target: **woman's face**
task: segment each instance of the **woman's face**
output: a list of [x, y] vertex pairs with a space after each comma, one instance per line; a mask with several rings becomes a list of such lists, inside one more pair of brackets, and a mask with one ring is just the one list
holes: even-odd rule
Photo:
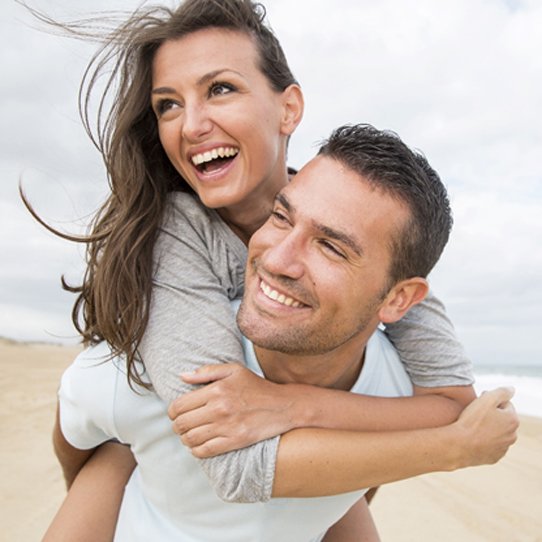
[[243, 33], [212, 28], [195, 32], [179, 39], [165, 42], [158, 50], [153, 63], [152, 106], [158, 120], [159, 136], [166, 153], [174, 166], [195, 191], [206, 206], [214, 208], [224, 208], [241, 213], [257, 202], [260, 207], [264, 198], [271, 201], [287, 180], [285, 158], [287, 136], [295, 129], [300, 117], [300, 111], [294, 123], [290, 95], [293, 91], [300, 96], [299, 89], [290, 87], [282, 93], [274, 91], [258, 66], [258, 53], [252, 39]]

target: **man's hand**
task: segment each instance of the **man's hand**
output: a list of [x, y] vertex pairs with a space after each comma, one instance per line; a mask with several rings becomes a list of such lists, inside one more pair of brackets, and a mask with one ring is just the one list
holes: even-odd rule
[[195, 372], [182, 375], [183, 380], [191, 384], [206, 384], [205, 386], [182, 396], [171, 403], [168, 413], [173, 423], [173, 431], [180, 435], [182, 441], [196, 457], [205, 458], [242, 448], [288, 431], [294, 427], [289, 408], [295, 401], [294, 389], [265, 380], [239, 364], [221, 364], [203, 367]]
[[462, 447], [458, 467], [472, 466], [495, 463], [504, 456], [508, 449], [517, 439], [517, 430], [519, 426], [519, 421], [511, 401], [515, 391], [511, 388], [500, 388], [486, 392], [464, 409], [455, 425], [462, 437], [461, 441], [468, 445]]

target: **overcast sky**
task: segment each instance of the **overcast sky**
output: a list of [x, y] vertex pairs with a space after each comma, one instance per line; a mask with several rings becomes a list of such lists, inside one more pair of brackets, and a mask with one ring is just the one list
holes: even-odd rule
[[[316, 144], [340, 123], [365, 122], [396, 131], [410, 145], [423, 151], [449, 187], [455, 218], [453, 237], [431, 278], [432, 287], [445, 302], [459, 334], [475, 363], [542, 364], [540, 343], [542, 303], [542, 131], [539, 126], [542, 115], [542, 3], [537, 0], [335, 0], [267, 0], [266, 4], [270, 21], [307, 96], [305, 118], [291, 143], [290, 164], [298, 168], [315, 153]], [[16, 193], [19, 177], [38, 212], [63, 230], [77, 233], [107, 192], [99, 156], [80, 127], [76, 96], [78, 83], [93, 46], [39, 32], [29, 14], [13, 0], [4, 0], [0, 25], [2, 72], [0, 87], [1, 134], [0, 149], [0, 335], [20, 339], [74, 342], [75, 334], [70, 322], [71, 295], [61, 291], [59, 277], [63, 273], [75, 283], [81, 274], [83, 249], [46, 233], [23, 208]], [[132, 0], [27, 0], [30, 4], [64, 21], [104, 9], [133, 9], [140, 3]]]

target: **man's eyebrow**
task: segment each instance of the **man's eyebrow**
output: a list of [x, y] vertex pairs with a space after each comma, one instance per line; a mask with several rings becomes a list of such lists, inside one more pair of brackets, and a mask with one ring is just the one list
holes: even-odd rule
[[295, 209], [288, 199], [287, 196], [282, 193], [278, 193], [275, 198], [275, 201], [281, 204], [287, 211], [291, 212], [295, 212]]
[[361, 257], [363, 254], [363, 249], [359, 244], [352, 236], [348, 234], [334, 229], [328, 226], [315, 222], [313, 222], [314, 227], [321, 232], [326, 236], [332, 239], [336, 240], [340, 242], [351, 249], [356, 255]]
[[[312, 219], [312, 224], [315, 229], [331, 239], [337, 240], [352, 250], [357, 256], [362, 256], [364, 251], [357, 241], [350, 235], [344, 232], [335, 229], [329, 226], [320, 223]], [[295, 214], [296, 209], [282, 192], [276, 195], [275, 201], [282, 205], [290, 213]]]

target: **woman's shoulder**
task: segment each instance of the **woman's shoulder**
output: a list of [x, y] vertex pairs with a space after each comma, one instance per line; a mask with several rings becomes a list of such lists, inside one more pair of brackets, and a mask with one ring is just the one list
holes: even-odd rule
[[168, 204], [162, 226], [165, 231], [174, 235], [178, 235], [182, 232], [190, 231], [195, 235], [209, 243], [224, 243], [232, 250], [237, 253], [243, 261], [246, 256], [246, 248], [240, 240], [222, 219], [216, 210], [205, 207], [194, 193], [176, 191], [170, 194], [168, 198]]
[[246, 247], [221, 218], [215, 210], [206, 208], [195, 195], [184, 192], [174, 192], [169, 195], [166, 211], [154, 250], [154, 259], [159, 264], [157, 274], [167, 274], [167, 281], [172, 282], [172, 276], [181, 277], [184, 281], [185, 271], [181, 272], [181, 268], [190, 272], [197, 268], [201, 276], [206, 269], [221, 281], [228, 292], [230, 299], [237, 297], [242, 289], [246, 256]]
[[194, 194], [185, 192], [173, 192], [168, 195], [167, 203], [162, 221], [162, 230], [175, 236], [180, 235], [186, 235], [204, 237], [214, 234], [215, 228], [213, 222], [213, 218], [209, 212]]
[[194, 193], [189, 192], [173, 191], [168, 196], [165, 219], [175, 219], [203, 217], [207, 217], [206, 209]]

